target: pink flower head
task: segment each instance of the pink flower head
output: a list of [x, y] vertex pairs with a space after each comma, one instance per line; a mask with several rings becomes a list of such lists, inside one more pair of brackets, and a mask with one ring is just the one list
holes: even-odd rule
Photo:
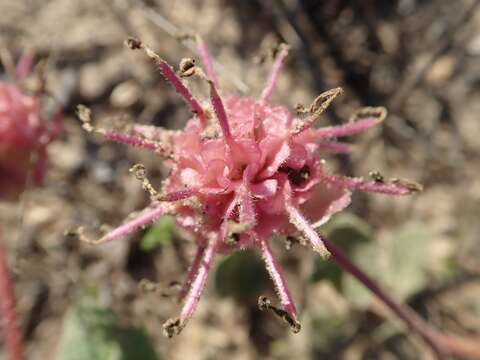
[[[46, 148], [60, 130], [60, 112], [55, 117], [51, 127], [42, 119], [40, 97], [24, 95], [14, 83], [0, 82], [0, 199], [14, 199], [22, 192], [30, 175], [33, 186], [41, 183], [45, 175], [47, 158]], [[20, 70], [25, 70], [23, 65]]]
[[[178, 226], [191, 232], [199, 248], [187, 275], [180, 297], [185, 301], [179, 317], [165, 322], [164, 329], [168, 337], [179, 333], [195, 311], [215, 255], [249, 247], [259, 248], [279, 296], [282, 309], [275, 309], [296, 331], [300, 330], [295, 306], [282, 274], [268, 243], [275, 235], [292, 236], [301, 235], [321, 256], [328, 257], [328, 251], [315, 228], [327, 221], [331, 215], [344, 209], [350, 202], [350, 190], [355, 189], [397, 195], [409, 194], [416, 189], [413, 184], [397, 180], [387, 183], [378, 176], [373, 181], [328, 174], [321, 156], [322, 151], [348, 152], [348, 145], [331, 140], [361, 132], [381, 122], [386, 114], [383, 108], [364, 108], [349, 124], [314, 129], [313, 124], [341, 90], [334, 89], [321, 94], [309, 108], [303, 110], [307, 115], [303, 119], [294, 117], [285, 106], [274, 106], [269, 103], [287, 53], [286, 47], [280, 49], [266, 86], [259, 99], [235, 96], [221, 97], [206, 46], [199, 39], [198, 50], [207, 71], [206, 75], [188, 59], [182, 61], [178, 76], [167, 63], [138, 40], [130, 39], [127, 44], [132, 48], [141, 48], [153, 59], [166, 79], [184, 99], [194, 112], [183, 131], [173, 131], [151, 126], [133, 126], [129, 133], [120, 133], [111, 129], [96, 129], [91, 124], [88, 109], [80, 108], [79, 114], [87, 130], [99, 132], [107, 139], [151, 150], [164, 157], [171, 170], [158, 193], [145, 179], [143, 166], [135, 166], [136, 173], [152, 196], [152, 205], [138, 216], [106, 234], [97, 242], [107, 242], [126, 235], [168, 213], [175, 215]], [[180, 78], [195, 74], [207, 80], [210, 90], [210, 102], [204, 104], [195, 99]]]

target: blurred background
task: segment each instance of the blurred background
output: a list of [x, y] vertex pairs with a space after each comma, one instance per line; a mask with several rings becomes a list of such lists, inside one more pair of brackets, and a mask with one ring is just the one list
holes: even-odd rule
[[[181, 58], [197, 56], [176, 38], [177, 34], [198, 33], [205, 39], [215, 59], [223, 92], [258, 97], [272, 64], [271, 49], [281, 40], [292, 47], [273, 102], [294, 108], [297, 103], [308, 104], [321, 92], [341, 85], [345, 92], [323, 117], [323, 125], [344, 123], [358, 106], [386, 106], [390, 113], [384, 125], [350, 139], [356, 146], [351, 156], [327, 156], [330, 166], [347, 175], [365, 176], [374, 169], [389, 177], [409, 178], [425, 185], [424, 191], [409, 197], [396, 198], [355, 193], [351, 207], [327, 224], [323, 231], [400, 301], [405, 302], [442, 330], [460, 335], [480, 334], [480, 248], [479, 244], [480, 182], [480, 1], [465, 0], [325, 1], [303, 0], [207, 0], [203, 1], [129, 0], [0, 0], [0, 49], [15, 61], [29, 53], [41, 65], [48, 91], [64, 109], [63, 133], [48, 146], [49, 164], [46, 181], [43, 187], [27, 188], [18, 201], [0, 202], [0, 222], [14, 283], [20, 321], [27, 346], [27, 359], [292, 359], [432, 359], [431, 350], [349, 276], [300, 245], [287, 250], [281, 241], [272, 243], [299, 307], [302, 331], [295, 335], [274, 315], [258, 311], [257, 298], [261, 293], [276, 298], [260, 257], [252, 250], [218, 259], [195, 316], [178, 338], [165, 339], [160, 325], [179, 311], [168, 284], [183, 280], [196, 246], [182, 238], [168, 217], [129, 238], [95, 248], [64, 235], [65, 231], [80, 225], [118, 224], [129, 214], [148, 205], [148, 196], [128, 170], [134, 163], [145, 163], [151, 181], [158, 186], [167, 171], [156, 157], [84, 133], [73, 111], [78, 103], [91, 107], [97, 121], [111, 124], [115, 121], [183, 128], [190, 112], [142, 53], [130, 52], [122, 43], [130, 34], [139, 37], [175, 67]], [[160, 291], [146, 292], [138, 289], [143, 278], [160, 284]], [[194, 93], [207, 97], [205, 87], [197, 86]], [[3, 66], [2, 81], [8, 81]]]

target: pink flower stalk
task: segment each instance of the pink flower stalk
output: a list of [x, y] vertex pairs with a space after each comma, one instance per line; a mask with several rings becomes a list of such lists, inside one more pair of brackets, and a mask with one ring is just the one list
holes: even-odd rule
[[15, 305], [14, 294], [12, 285], [7, 267], [6, 255], [3, 243], [2, 235], [0, 230], [0, 309], [1, 328], [4, 334], [5, 348], [9, 360], [22, 360], [24, 357], [23, 342], [21, 332], [17, 320], [15, 309]]
[[[16, 84], [0, 81], [0, 200], [12, 200], [17, 198], [31, 179], [31, 185], [38, 185], [42, 182], [45, 175], [47, 158], [46, 147], [58, 134], [61, 129], [61, 112], [56, 113], [50, 127], [41, 115], [41, 101], [39, 97], [24, 95]], [[0, 315], [5, 342], [5, 348], [8, 358], [12, 360], [20, 360], [24, 358], [23, 341], [16, 317], [13, 289], [7, 267], [5, 251], [0, 232]], [[31, 73], [32, 63], [33, 58], [28, 55], [23, 55], [17, 65], [14, 74], [10, 74], [14, 80], [21, 81]]]
[[[198, 250], [180, 294], [184, 304], [179, 317], [164, 323], [164, 330], [169, 337], [179, 333], [194, 313], [216, 254], [224, 254], [251, 247], [258, 248], [273, 281], [283, 309], [275, 309], [292, 327], [295, 332], [299, 330], [296, 308], [279, 266], [270, 248], [269, 242], [275, 235], [301, 236], [323, 257], [330, 255], [315, 227], [325, 223], [333, 214], [342, 210], [350, 204], [350, 191], [355, 189], [394, 195], [407, 195], [418, 189], [414, 184], [398, 180], [387, 182], [382, 179], [367, 180], [330, 174], [325, 166], [321, 150], [342, 153], [350, 151], [348, 144], [334, 142], [336, 138], [360, 133], [382, 122], [386, 114], [384, 108], [365, 108], [358, 112], [351, 122], [338, 126], [315, 128], [314, 124], [333, 99], [341, 93], [341, 89], [334, 89], [321, 94], [308, 109], [301, 110], [306, 114], [304, 118], [294, 117], [286, 107], [269, 104], [288, 51], [285, 47], [280, 49], [260, 99], [235, 96], [220, 96], [209, 54], [204, 43], [199, 41], [199, 54], [207, 70], [207, 76], [189, 58], [182, 61], [178, 76], [171, 66], [138, 40], [130, 39], [127, 43], [131, 49], [142, 49], [154, 60], [162, 74], [195, 113], [183, 131], [173, 131], [151, 126], [133, 126], [130, 132], [121, 134], [113, 129], [94, 128], [91, 124], [89, 109], [79, 107], [79, 116], [84, 122], [84, 129], [102, 134], [106, 139], [150, 150], [164, 158], [171, 171], [158, 193], [146, 179], [143, 168], [135, 173], [152, 196], [152, 205], [135, 218], [106, 234], [95, 243], [103, 243], [125, 236], [155, 221], [164, 214], [175, 214], [178, 226], [189, 231], [196, 239]], [[180, 78], [196, 74], [209, 82], [210, 102], [201, 102], [192, 95]]]
[[[56, 137], [60, 130], [61, 114], [57, 113], [50, 125], [44, 120], [41, 114], [41, 101], [39, 97], [24, 95], [14, 83], [0, 82], [0, 199], [15, 199], [23, 190], [30, 176], [33, 185], [41, 184], [45, 175], [47, 159], [46, 146]], [[30, 57], [22, 57], [17, 67], [17, 79], [24, 78], [30, 69], [29, 61]]]

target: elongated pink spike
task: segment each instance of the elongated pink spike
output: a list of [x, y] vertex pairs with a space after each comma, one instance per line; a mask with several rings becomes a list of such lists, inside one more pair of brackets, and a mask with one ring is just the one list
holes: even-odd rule
[[374, 118], [368, 118], [336, 126], [324, 127], [315, 130], [314, 135], [315, 139], [318, 140], [331, 138], [348, 136], [363, 132], [377, 125], [383, 121], [382, 119]]
[[216, 88], [215, 84], [211, 81], [209, 81], [210, 87], [210, 94], [211, 102], [215, 112], [227, 144], [231, 143], [233, 140], [228, 122], [227, 114], [226, 113], [225, 108]]
[[97, 132], [101, 134], [107, 140], [128, 145], [154, 151], [160, 148], [160, 144], [143, 138], [139, 136], [131, 135], [119, 132], [115, 130], [107, 129], [98, 129]]
[[287, 312], [292, 318], [292, 319], [296, 320], [296, 308], [289, 290], [281, 270], [273, 255], [269, 246], [266, 240], [263, 239], [259, 241], [259, 245], [261, 250], [263, 260], [265, 261], [266, 267], [274, 283], [275, 288], [278, 296], [282, 305], [283, 310]]
[[323, 142], [318, 144], [319, 149], [330, 151], [336, 153], [349, 153], [352, 151], [352, 147], [348, 144], [339, 142]]
[[25, 53], [20, 58], [16, 66], [15, 71], [15, 75], [18, 80], [22, 80], [28, 76], [31, 73], [33, 65], [33, 57], [31, 54]]
[[164, 141], [170, 138], [178, 132], [176, 131], [156, 126], [150, 125], [144, 125], [134, 124], [133, 127], [133, 133], [137, 134], [143, 137], [148, 140], [159, 141]]
[[[150, 140], [134, 133], [127, 134], [113, 129], [105, 128], [98, 128], [92, 125], [91, 110], [83, 105], [77, 105], [77, 115], [83, 124], [82, 127], [88, 132], [98, 133], [106, 139], [111, 141], [141, 148], [156, 152], [157, 153], [168, 158], [172, 156], [168, 146], [163, 143], [162, 140]], [[133, 132], [139, 133], [134, 128]]]
[[285, 199], [285, 208], [289, 216], [290, 221], [306, 238], [311, 244], [314, 250], [320, 254], [324, 258], [328, 258], [330, 254], [329, 253], [319, 235], [315, 230], [309, 223], [294, 204], [292, 203], [291, 188], [288, 182], [285, 185], [284, 193]]
[[148, 209], [133, 219], [107, 233], [103, 237], [96, 241], [92, 242], [96, 244], [109, 242], [116, 239], [126, 236], [138, 229], [144, 227], [157, 220], [163, 215], [169, 212], [171, 208], [170, 206], [166, 206], [163, 204], [157, 204], [156, 207]]
[[198, 270], [189, 290], [185, 297], [185, 302], [180, 314], [180, 329], [184, 327], [193, 314], [198, 304], [202, 292], [205, 286], [206, 282], [214, 257], [218, 241], [218, 237], [212, 237], [209, 241], [199, 265]]
[[202, 39], [200, 36], [196, 36], [197, 49], [200, 57], [204, 66], [206, 70], [206, 73], [209, 79], [217, 86], [218, 86], [218, 81], [215, 72], [214, 72], [212, 59], [209, 53], [208, 48], [206, 44]]
[[368, 181], [361, 178], [354, 178], [337, 175], [330, 175], [323, 173], [320, 176], [323, 181], [328, 183], [335, 187], [353, 189], [369, 192], [382, 193], [392, 195], [408, 195], [414, 192], [421, 190], [421, 186], [415, 183], [397, 180], [392, 183], [387, 183], [371, 180]]
[[189, 291], [194, 280], [199, 270], [200, 265], [206, 249], [204, 246], [198, 246], [195, 256], [191, 264], [186, 278], [178, 297], [179, 300], [183, 300], [186, 295]]
[[162, 201], [169, 202], [173, 202], [177, 201], [184, 200], [191, 197], [196, 193], [193, 189], [186, 189], [184, 190], [183, 190], [172, 192], [158, 196], [157, 200]]
[[161, 72], [169, 83], [175, 88], [177, 92], [193, 110], [199, 117], [202, 125], [206, 126], [206, 120], [204, 111], [200, 104], [193, 96], [187, 87], [186, 87], [170, 65], [162, 59], [157, 62]]
[[199, 117], [202, 126], [206, 126], [206, 120], [205, 113], [199, 102], [195, 99], [187, 87], [186, 87], [170, 65], [147, 46], [137, 39], [131, 38], [126, 40], [126, 44], [131, 50], [143, 49], [149, 58], [150, 57], [159, 67], [160, 71], [167, 81], [174, 87], [176, 91], [185, 101]]
[[288, 55], [288, 51], [287, 46], [283, 45], [285, 46], [281, 46], [280, 50], [276, 58], [274, 63], [268, 80], [259, 100], [263, 103], [267, 103], [269, 102], [274, 91], [275, 90], [279, 75], [285, 63], [286, 56]]

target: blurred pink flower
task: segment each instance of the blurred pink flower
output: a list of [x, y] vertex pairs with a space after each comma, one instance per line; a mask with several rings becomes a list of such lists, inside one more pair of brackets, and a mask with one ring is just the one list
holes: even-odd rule
[[29, 96], [22, 93], [16, 85], [12, 83], [0, 82], [0, 199], [14, 199], [22, 192], [27, 182], [28, 177], [31, 176], [32, 184], [37, 185], [41, 183], [45, 175], [47, 158], [46, 148], [59, 131], [60, 114], [57, 114], [51, 128], [41, 117], [41, 110], [40, 99], [35, 96]]
[[190, 92], [170, 65], [137, 40], [131, 39], [128, 43], [131, 48], [143, 48], [156, 63], [166, 79], [184, 99], [195, 113], [182, 132], [149, 126], [133, 126], [129, 133], [121, 133], [111, 129], [93, 128], [88, 109], [80, 107], [79, 114], [85, 129], [100, 133], [107, 139], [151, 150], [164, 158], [171, 171], [164, 181], [160, 192], [156, 192], [145, 177], [143, 166], [133, 167], [152, 197], [151, 206], [136, 217], [108, 233], [95, 243], [107, 242], [129, 234], [167, 214], [174, 214], [179, 226], [191, 232], [198, 244], [198, 250], [188, 273], [180, 296], [184, 303], [179, 318], [168, 320], [163, 327], [168, 337], [179, 333], [195, 311], [215, 255], [249, 247], [257, 247], [261, 253], [279, 296], [284, 316], [295, 331], [299, 330], [295, 306], [282, 274], [268, 243], [274, 235], [303, 236], [316, 252], [327, 258], [328, 251], [315, 228], [326, 222], [333, 214], [344, 209], [350, 202], [350, 190], [356, 189], [395, 195], [406, 195], [417, 189], [411, 184], [397, 180], [386, 183], [383, 179], [366, 180], [329, 174], [320, 155], [322, 150], [344, 153], [350, 150], [349, 145], [331, 140], [364, 131], [381, 122], [386, 114], [384, 108], [366, 108], [361, 110], [351, 122], [338, 126], [313, 128], [315, 122], [341, 90], [334, 89], [321, 94], [310, 107], [303, 119], [294, 117], [285, 106], [274, 106], [269, 103], [287, 54], [286, 48], [280, 49], [269, 78], [260, 99], [234, 96], [220, 97], [212, 64], [205, 45], [198, 41], [199, 53], [207, 71], [206, 75], [190, 61], [182, 62], [179, 76], [196, 74], [207, 80], [210, 87], [210, 103], [201, 104]]

